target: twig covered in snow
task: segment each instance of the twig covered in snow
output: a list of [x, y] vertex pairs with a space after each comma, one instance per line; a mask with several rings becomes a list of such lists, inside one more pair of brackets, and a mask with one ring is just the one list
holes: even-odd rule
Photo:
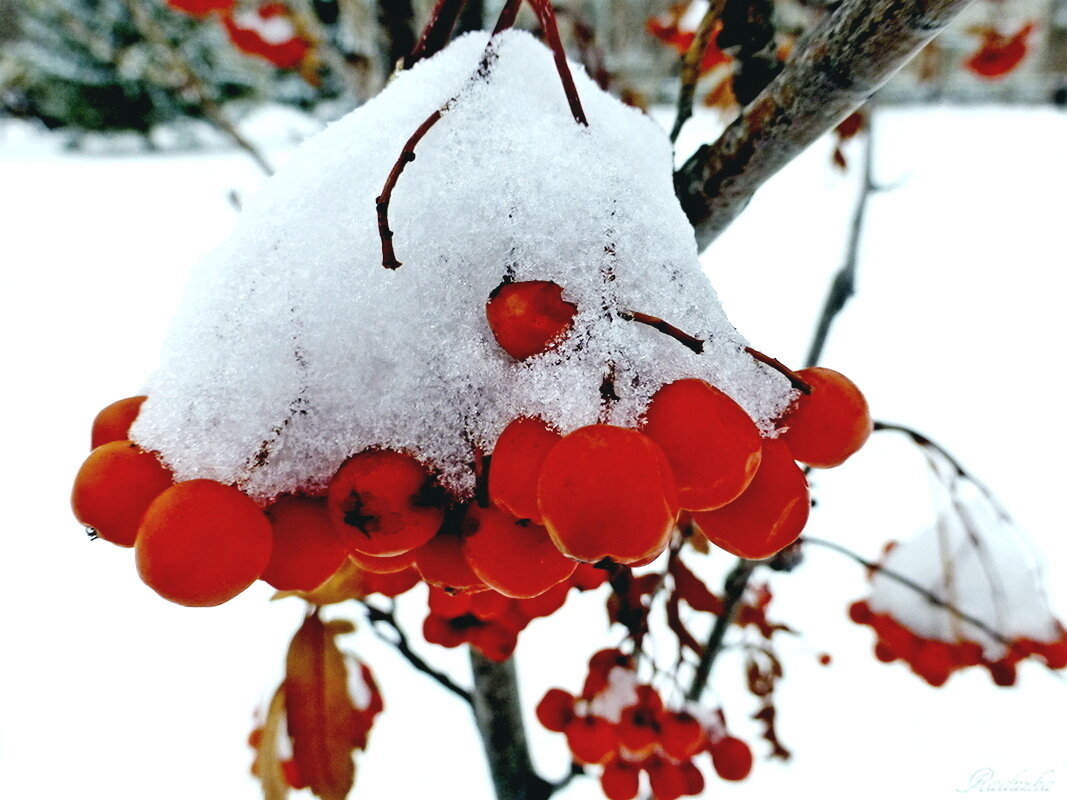
[[865, 558], [859, 554], [837, 543], [815, 537], [803, 536], [799, 542], [817, 545], [834, 551], [846, 556], [873, 573], [878, 573], [909, 588], [925, 599], [931, 604], [945, 610], [962, 621], [966, 622], [981, 630], [993, 639], [1010, 648], [1014, 640], [999, 632], [983, 621], [969, 614], [908, 577]]
[[814, 29], [779, 75], [748, 105], [716, 142], [700, 147], [675, 174], [676, 193], [695, 231], [700, 249], [705, 248], [739, 215], [758, 188], [772, 175], [871, 96], [905, 62], [940, 31], [970, 0], [846, 0]]

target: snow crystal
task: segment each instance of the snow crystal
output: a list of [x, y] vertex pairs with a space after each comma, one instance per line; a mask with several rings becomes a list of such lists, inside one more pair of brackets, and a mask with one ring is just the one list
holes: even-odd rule
[[[909, 578], [938, 597], [1008, 638], [1027, 638], [1044, 643], [1057, 640], [1061, 633], [1043, 592], [1039, 563], [1019, 533], [981, 491], [967, 483], [959, 487], [968, 494], [940, 513], [937, 525], [911, 540], [894, 546], [881, 563], [888, 570]], [[996, 660], [1004, 653], [1004, 646], [979, 627], [932, 603], [909, 587], [881, 572], [873, 575], [870, 608], [877, 613], [887, 613], [920, 636], [949, 642], [972, 641], [981, 644], [987, 657]]]
[[[312, 139], [248, 203], [230, 239], [198, 266], [131, 435], [144, 447], [159, 452], [180, 479], [209, 478], [237, 485], [260, 501], [289, 490], [321, 488], [348, 456], [374, 445], [409, 451], [421, 458], [458, 495], [472, 491], [471, 452], [475, 445], [489, 452], [503, 427], [517, 415], [538, 415], [565, 432], [599, 420], [633, 427], [660, 385], [682, 377], [700, 377], [718, 386], [743, 406], [766, 434], [794, 394], [785, 379], [742, 352], [746, 343], [726, 318], [698, 262], [694, 235], [673, 193], [671, 147], [654, 121], [598, 89], [578, 68], [575, 77], [590, 127], [575, 124], [548, 50], [528, 34], [512, 30], [493, 41], [490, 69], [479, 74], [488, 35], [470, 34], [396, 78], [379, 96]], [[579, 308], [571, 335], [554, 351], [518, 363], [498, 347], [485, 320], [485, 304], [492, 290], [505, 279], [555, 281]], [[400, 269], [383, 269], [375, 200], [408, 138], [434, 110], [449, 104], [441, 120], [426, 134], [396, 185], [389, 214]], [[629, 310], [655, 315], [707, 342], [700, 356], [670, 337], [618, 315]], [[605, 408], [600, 387], [610, 376], [619, 399]]]

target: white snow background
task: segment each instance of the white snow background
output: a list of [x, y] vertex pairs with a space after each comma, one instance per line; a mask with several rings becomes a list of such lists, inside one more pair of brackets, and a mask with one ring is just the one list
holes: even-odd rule
[[[0, 797], [6, 800], [257, 798], [245, 739], [280, 674], [286, 646], [304, 610], [298, 601], [269, 602], [270, 588], [260, 584], [219, 609], [189, 609], [170, 604], [139, 583], [130, 551], [87, 539], [68, 511], [70, 482], [88, 450], [89, 425], [98, 408], [137, 391], [152, 370], [191, 266], [226, 237], [236, 218], [226, 194], [250, 192], [262, 180], [246, 156], [229, 152], [65, 152], [59, 138], [10, 124], [0, 130], [0, 235], [5, 369], [0, 582]], [[1067, 203], [1067, 114], [1043, 109], [884, 109], [878, 119], [877, 179], [895, 188], [871, 198], [856, 296], [835, 327], [822, 363], [847, 373], [866, 391], [876, 417], [915, 426], [944, 444], [995, 491], [1044, 556], [1054, 608], [1067, 616], [1067, 549], [1062, 501], [1067, 432], [1061, 422]], [[774, 578], [773, 615], [801, 633], [776, 639], [787, 672], [778, 697], [780, 738], [795, 754], [789, 765], [759, 761], [749, 781], [728, 785], [709, 774], [707, 797], [957, 797], [983, 777], [1046, 781], [1044, 796], [1067, 797], [1067, 752], [1062, 731], [1067, 685], [1035, 664], [1023, 664], [1017, 688], [999, 690], [980, 669], [955, 675], [943, 689], [930, 689], [902, 666], [878, 664], [871, 653], [872, 632], [847, 621], [846, 606], [867, 590], [862, 568], [834, 553], [811, 547], [802, 569]], [[849, 148], [855, 169], [843, 176], [829, 166], [831, 143], [824, 139], [770, 182], [703, 260], [732, 322], [758, 348], [794, 365], [802, 359], [828, 282], [841, 259], [858, 176], [860, 148]], [[355, 797], [490, 800], [488, 778], [466, 707], [403, 662], [364, 627], [345, 642], [375, 669], [387, 704], [359, 761]], [[886, 432], [842, 468], [814, 475], [815, 510], [807, 531], [876, 558], [885, 539], [906, 537], [931, 524], [936, 507], [921, 455], [903, 439]], [[552, 619], [535, 621], [521, 637], [517, 656], [528, 710], [550, 686], [578, 689], [591, 651], [619, 640], [604, 627], [602, 593], [574, 598]], [[725, 654], [712, 681], [734, 731], [763, 753], [735, 653]], [[273, 113], [250, 122], [249, 131], [282, 163], [307, 123]], [[568, 762], [562, 738], [529, 726], [537, 763], [548, 777], [561, 776]], [[422, 644], [419, 651], [466, 682], [465, 654]], [[417, 640], [424, 608], [420, 591], [400, 598], [401, 614]], [[688, 125], [678, 151], [685, 154], [717, 125], [710, 117]], [[563, 800], [602, 796], [592, 780], [583, 780], [559, 795]], [[689, 560], [714, 576], [734, 560], [722, 554]], [[824, 650], [834, 657], [829, 668], [817, 663]]]

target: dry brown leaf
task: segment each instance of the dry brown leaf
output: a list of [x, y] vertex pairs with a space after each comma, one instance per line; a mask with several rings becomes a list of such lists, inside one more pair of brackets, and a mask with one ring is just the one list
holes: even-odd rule
[[273, 696], [268, 709], [256, 750], [254, 770], [262, 787], [264, 800], [286, 800], [290, 789], [280, 757], [281, 751], [279, 737], [287, 735], [285, 728], [285, 707], [284, 686], [280, 686]]
[[353, 753], [359, 728], [355, 723], [358, 712], [349, 695], [346, 659], [336, 644], [335, 637], [353, 630], [352, 623], [345, 621], [322, 622], [317, 612], [308, 616], [292, 640], [287, 657], [284, 687], [288, 730], [293, 743], [293, 757], [302, 782], [322, 800], [344, 800], [353, 786], [355, 775]]

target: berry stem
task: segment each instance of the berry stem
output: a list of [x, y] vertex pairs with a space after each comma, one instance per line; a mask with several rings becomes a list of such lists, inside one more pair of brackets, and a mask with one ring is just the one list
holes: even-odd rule
[[[625, 320], [638, 322], [649, 326], [675, 339], [695, 353], [702, 354], [704, 349], [704, 340], [687, 333], [658, 317], [630, 310], [620, 312], [620, 317]], [[811, 386], [798, 375], [776, 359], [765, 354], [751, 347], [746, 346], [743, 350], [756, 360], [774, 369], [784, 375], [790, 382], [793, 388], [805, 394], [810, 394], [812, 390]]]
[[756, 360], [778, 371], [788, 379], [793, 388], [806, 395], [810, 395], [812, 391], [812, 387], [798, 375], [776, 359], [765, 354], [751, 347], [747, 346], [743, 349]]
[[415, 147], [426, 134], [442, 117], [443, 109], [437, 109], [421, 124], [406, 142], [400, 155], [391, 170], [383, 187], [382, 192], [376, 199], [376, 206], [379, 234], [381, 240], [383, 257], [382, 266], [388, 269], [398, 269], [402, 264], [396, 257], [393, 245], [393, 231], [389, 228], [388, 211], [392, 193], [399, 178], [405, 167], [416, 158]]
[[[394, 233], [389, 227], [388, 212], [393, 190], [407, 164], [416, 159], [415, 147], [455, 101], [454, 97], [428, 117], [408, 139], [387, 178], [381, 193], [376, 199], [376, 210], [383, 255], [382, 264], [384, 268], [394, 270], [403, 265], [396, 256], [392, 241]], [[588, 126], [560, 39], [553, 9], [549, 0], [529, 0], [545, 33], [573, 116], [578, 123]], [[412, 53], [413, 63], [441, 49], [447, 41], [456, 20], [449, 21], [449, 15], [457, 15], [463, 6], [460, 1], [454, 10], [447, 0], [440, 0], [422, 39], [430, 38], [424, 50], [422, 40]], [[513, 26], [523, 0], [509, 0], [504, 6], [473, 78], [486, 79], [493, 64], [493, 50], [497, 35]]]
[[699, 354], [703, 353], [704, 345], [704, 340], [691, 335], [672, 325], [661, 318], [630, 310], [620, 312], [620, 316], [625, 320], [638, 322], [649, 326], [675, 339], [695, 353]]

